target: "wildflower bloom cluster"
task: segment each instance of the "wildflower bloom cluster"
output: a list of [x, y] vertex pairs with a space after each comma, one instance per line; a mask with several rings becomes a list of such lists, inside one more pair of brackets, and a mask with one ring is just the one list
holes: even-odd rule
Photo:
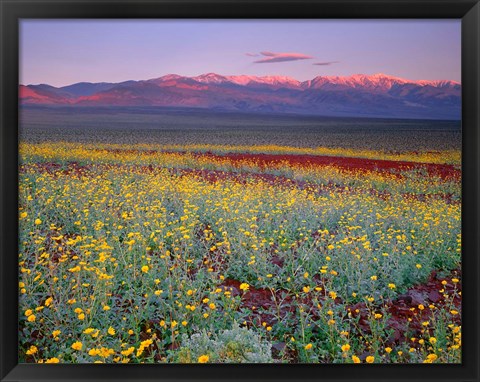
[[[164, 147], [149, 145], [85, 145], [77, 143], [22, 143], [19, 192], [20, 246], [19, 260], [20, 328], [20, 361], [45, 363], [240, 362], [343, 362], [350, 363], [459, 362], [461, 358], [461, 188], [458, 152], [392, 154], [365, 150], [291, 148], [276, 146], [243, 147], [201, 146]], [[337, 162], [320, 164], [324, 155], [342, 157]], [[309, 156], [302, 163], [297, 155]]]

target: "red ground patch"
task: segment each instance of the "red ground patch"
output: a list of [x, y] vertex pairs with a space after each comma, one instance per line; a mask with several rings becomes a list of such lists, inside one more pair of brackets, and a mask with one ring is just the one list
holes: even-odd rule
[[[430, 276], [427, 282], [410, 288], [405, 294], [399, 296], [394, 300], [387, 304], [387, 311], [391, 316], [388, 321], [388, 327], [393, 329], [393, 335], [387, 340], [387, 344], [392, 345], [406, 341], [411, 343], [411, 347], [416, 347], [418, 343], [411, 341], [412, 337], [418, 338], [422, 337], [424, 332], [431, 334], [431, 325], [425, 326], [422, 324], [426, 322], [431, 322], [432, 316], [438, 308], [445, 308], [447, 303], [444, 295], [453, 296], [453, 308], [460, 312], [461, 310], [461, 298], [454, 291], [458, 292], [462, 291], [461, 283], [454, 284], [451, 279], [461, 277], [461, 271], [455, 270], [449, 277], [443, 278], [438, 278], [435, 270]], [[368, 320], [369, 312], [364, 303], [359, 303], [349, 308], [353, 316], [359, 318], [359, 325], [361, 329], [368, 333], [370, 332]], [[452, 322], [457, 325], [461, 325], [461, 315], [457, 314]], [[418, 309], [419, 305], [423, 305], [423, 310]], [[446, 282], [445, 286], [441, 282]], [[433, 308], [429, 307], [433, 304]]]
[[283, 162], [287, 162], [293, 165], [310, 166], [334, 166], [351, 170], [382, 171], [394, 171], [418, 169], [424, 169], [428, 171], [429, 175], [434, 175], [439, 176], [444, 179], [447, 178], [460, 178], [462, 172], [452, 165], [446, 164], [414, 163], [416, 162], [382, 160], [361, 158], [303, 155], [250, 154], [252, 153], [229, 153], [224, 155], [220, 155], [209, 152], [204, 154], [196, 154], [199, 156], [203, 156], [214, 159], [227, 159], [233, 162], [239, 162], [247, 160], [255, 161], [261, 167], [267, 167], [273, 164], [279, 164]]

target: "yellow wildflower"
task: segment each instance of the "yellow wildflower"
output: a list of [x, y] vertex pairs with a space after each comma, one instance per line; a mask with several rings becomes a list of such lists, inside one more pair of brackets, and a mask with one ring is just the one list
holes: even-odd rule
[[129, 356], [130, 355], [134, 352], [135, 348], [133, 347], [131, 347], [126, 350], [121, 351], [121, 354], [125, 356]]
[[36, 346], [32, 345], [26, 352], [27, 355], [32, 355], [36, 353], [37, 353], [38, 349]]

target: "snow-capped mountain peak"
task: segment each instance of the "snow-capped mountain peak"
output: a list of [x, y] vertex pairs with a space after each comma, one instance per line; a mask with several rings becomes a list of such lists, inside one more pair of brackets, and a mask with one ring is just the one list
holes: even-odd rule
[[218, 84], [222, 83], [229, 82], [229, 79], [227, 77], [214, 73], [208, 73], [193, 77], [190, 78], [198, 82], [209, 84]]

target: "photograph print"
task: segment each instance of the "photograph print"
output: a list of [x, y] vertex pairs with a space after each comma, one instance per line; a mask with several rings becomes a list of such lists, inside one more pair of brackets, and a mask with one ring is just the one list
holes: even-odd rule
[[18, 363], [92, 364], [97, 363], [169, 363], [458, 364], [462, 362], [461, 165], [461, 20], [349, 20], [55, 19], [22, 19], [19, 23], [19, 215]]

